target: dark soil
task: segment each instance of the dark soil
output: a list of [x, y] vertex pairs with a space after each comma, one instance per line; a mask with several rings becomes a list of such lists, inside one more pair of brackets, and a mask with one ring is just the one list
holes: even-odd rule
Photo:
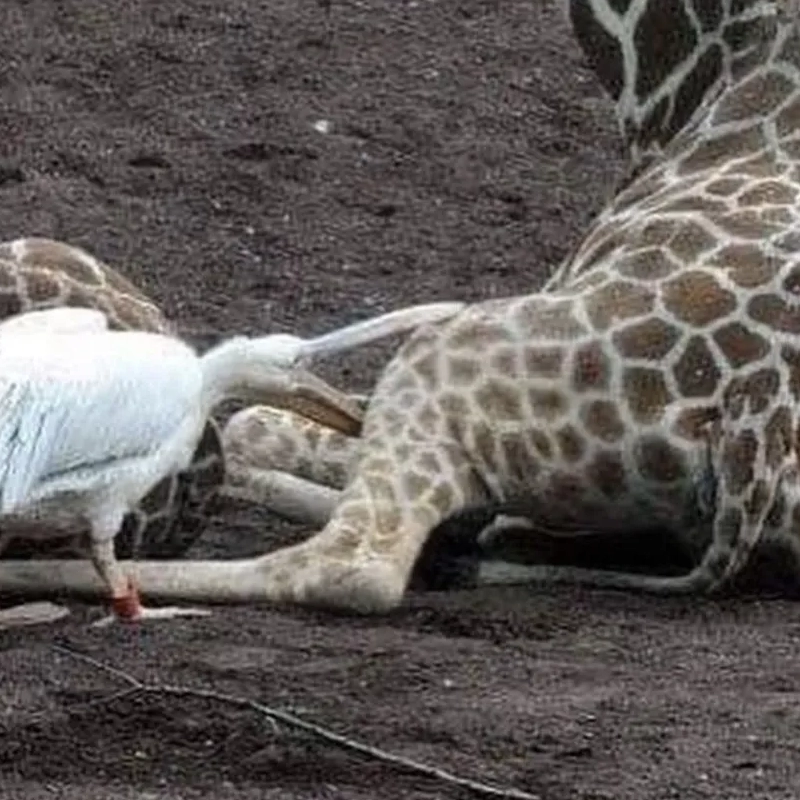
[[[556, 0], [345, 0], [326, 12], [311, 0], [133, 0], [125, 4], [85, 0], [4, 0], [0, 13], [0, 238], [40, 234], [83, 245], [140, 284], [202, 345], [226, 333], [285, 330], [315, 333], [378, 310], [436, 298], [485, 298], [536, 287], [576, 241], [623, 170], [608, 104], [582, 62]], [[457, 773], [558, 799], [794, 798], [800, 790], [800, 606], [779, 599], [667, 600], [574, 589], [522, 588], [514, 590], [410, 593], [402, 609], [383, 619], [359, 619], [298, 610], [219, 608], [209, 619], [97, 631], [86, 624], [98, 610], [79, 606], [64, 624], [0, 634], [0, 798], [91, 800], [302, 798], [432, 798], [464, 796], [459, 790], [348, 754], [239, 709], [192, 699], [127, 698], [68, 717], [63, 711], [118, 691], [121, 682], [52, 648], [58, 641], [149, 679], [232, 692], [303, 716], [342, 733]], [[254, 508], [225, 508], [193, 552], [218, 557], [255, 553], [304, 534]], [[378, 347], [325, 369], [326, 376], [355, 390], [367, 390], [389, 351]]]

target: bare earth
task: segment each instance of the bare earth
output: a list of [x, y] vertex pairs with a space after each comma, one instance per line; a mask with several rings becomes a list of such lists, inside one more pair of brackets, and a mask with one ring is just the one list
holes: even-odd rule
[[[191, 339], [204, 346], [228, 333], [285, 330], [314, 333], [379, 310], [432, 299], [498, 297], [536, 287], [576, 241], [621, 174], [622, 159], [607, 104], [583, 63], [555, 0], [335, 0], [329, 20], [313, 0], [133, 0], [127, 4], [85, 0], [3, 0], [0, 17], [0, 238], [41, 234], [80, 244], [121, 270], [160, 301]], [[235, 693], [295, 713], [343, 734], [472, 778], [538, 793], [543, 799], [792, 798], [800, 791], [800, 604], [759, 595], [717, 601], [651, 599], [620, 593], [533, 587], [498, 591], [410, 593], [402, 609], [386, 618], [358, 619], [300, 610], [219, 608], [206, 620], [97, 631], [87, 626], [99, 609], [76, 605], [72, 617], [54, 626], [0, 633], [0, 798], [114, 800], [294, 798], [438, 798], [467, 796], [463, 791], [354, 756], [240, 709], [193, 699], [127, 698], [68, 717], [62, 711], [125, 688], [121, 682], [52, 648], [58, 642], [146, 678]], [[194, 552], [219, 558], [259, 552], [305, 534], [254, 508], [223, 508]], [[326, 367], [325, 376], [354, 389], [368, 389], [390, 350], [384, 347]]]

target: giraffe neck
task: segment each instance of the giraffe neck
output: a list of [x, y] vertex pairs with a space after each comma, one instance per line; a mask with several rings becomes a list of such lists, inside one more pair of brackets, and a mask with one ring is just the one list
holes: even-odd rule
[[569, 11], [575, 34], [591, 66], [616, 104], [616, 115], [635, 168], [659, 156], [666, 145], [695, 119], [702, 118], [710, 102], [727, 88], [742, 81], [753, 70], [769, 59], [774, 51], [773, 45], [784, 14], [794, 14], [795, 0], [569, 0]]

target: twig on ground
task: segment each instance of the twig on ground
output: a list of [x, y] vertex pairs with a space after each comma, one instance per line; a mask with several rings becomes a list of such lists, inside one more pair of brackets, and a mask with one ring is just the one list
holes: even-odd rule
[[325, 742], [387, 764], [462, 788], [484, 796], [514, 800], [541, 800], [540, 796], [512, 788], [505, 789], [460, 776], [397, 754], [354, 740], [287, 712], [267, 706], [247, 698], [206, 689], [158, 683], [145, 682], [118, 668], [100, 661], [90, 656], [62, 645], [52, 645], [54, 650], [90, 665], [96, 669], [126, 682], [129, 688], [80, 706], [81, 710], [106, 704], [118, 699], [139, 694], [204, 699], [251, 710], [271, 720], [302, 731]]

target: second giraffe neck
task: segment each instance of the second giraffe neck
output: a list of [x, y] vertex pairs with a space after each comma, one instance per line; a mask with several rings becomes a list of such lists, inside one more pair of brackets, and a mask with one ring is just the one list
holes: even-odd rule
[[570, 14], [575, 34], [592, 67], [615, 102], [617, 119], [628, 144], [633, 167], [637, 167], [657, 156], [676, 135], [702, 118], [715, 99], [728, 88], [743, 81], [751, 72], [774, 56], [776, 35], [789, 27], [781, 17], [792, 0], [570, 0]]

